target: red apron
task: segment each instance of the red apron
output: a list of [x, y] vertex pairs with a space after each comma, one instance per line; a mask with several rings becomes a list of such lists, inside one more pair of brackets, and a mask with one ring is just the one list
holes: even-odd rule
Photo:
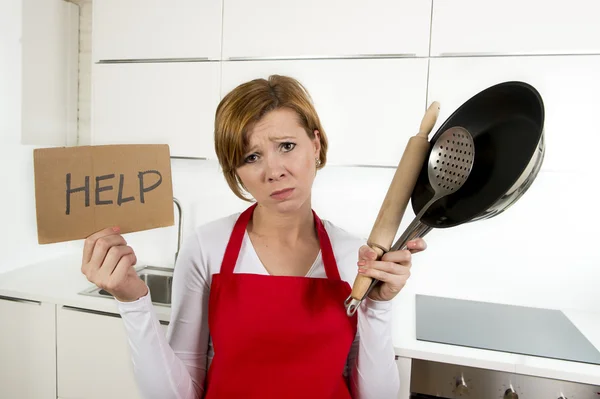
[[351, 291], [351, 286], [340, 278], [329, 238], [321, 220], [313, 213], [327, 278], [317, 278], [233, 273], [247, 225], [256, 205], [252, 205], [238, 218], [227, 246], [219, 274], [215, 274], [212, 279], [209, 301], [209, 326], [215, 354], [207, 374], [206, 398], [258, 398], [347, 399], [351, 397], [342, 373], [357, 329], [356, 315], [348, 317], [343, 303]]

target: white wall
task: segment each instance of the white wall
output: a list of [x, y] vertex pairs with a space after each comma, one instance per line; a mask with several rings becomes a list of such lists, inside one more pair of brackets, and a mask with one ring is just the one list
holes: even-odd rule
[[[562, 172], [558, 171], [543, 171], [526, 195], [514, 206], [496, 218], [461, 226], [450, 230], [434, 230], [427, 237], [429, 251], [415, 256], [413, 274], [405, 291], [524, 305], [598, 310], [600, 294], [596, 284], [600, 279], [600, 256], [597, 249], [595, 229], [600, 219], [594, 211], [593, 171]], [[2, 168], [3, 194], [0, 198], [0, 219], [4, 222], [1, 235], [0, 272], [78, 247], [79, 243], [39, 246], [36, 242], [31, 148], [19, 145], [19, 43], [19, 6], [13, 1], [0, 9], [0, 37], [2, 41], [0, 64], [0, 121], [1, 133], [0, 164]], [[326, 167], [317, 177], [314, 192], [314, 207], [318, 214], [363, 237], [368, 235], [393, 174], [394, 169]], [[174, 193], [184, 204], [186, 233], [195, 225], [243, 209], [246, 205], [230, 193], [215, 163], [208, 161], [174, 159], [172, 163]], [[155, 264], [171, 264], [175, 251], [176, 227], [129, 234], [125, 237], [136, 250], [139, 258]], [[400, 231], [408, 224], [414, 215], [409, 207], [402, 223]], [[80, 130], [88, 127], [80, 121]], [[83, 64], [81, 73], [87, 73]], [[80, 103], [90, 99], [81, 98]]]
[[22, 69], [21, 56], [21, 28], [22, 4], [20, 0], [5, 0], [0, 2], [0, 175], [2, 186], [0, 193], [0, 272], [7, 271], [50, 256], [55, 256], [74, 246], [70, 243], [43, 246], [37, 245], [33, 176], [33, 146], [21, 145], [21, 73]]

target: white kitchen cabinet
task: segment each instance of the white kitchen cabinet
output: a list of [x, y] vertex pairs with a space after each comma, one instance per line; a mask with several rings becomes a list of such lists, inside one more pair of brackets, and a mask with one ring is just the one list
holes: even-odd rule
[[[126, 333], [123, 322], [119, 316], [110, 314], [63, 306], [57, 309], [58, 396], [66, 398], [91, 399], [102, 399], [106, 398], [123, 399], [131, 399], [140, 398], [134, 375]], [[161, 324], [162, 330], [166, 335], [167, 326]]]
[[218, 62], [175, 62], [173, 63], [145, 63], [101, 64], [94, 65], [93, 89], [92, 143], [96, 145], [105, 144], [169, 144], [171, 156], [215, 158], [213, 136], [215, 111], [219, 101], [220, 73], [220, 66]]
[[509, 0], [494, 2], [475, 0], [436, 0], [433, 5], [431, 43], [431, 55], [470, 54], [558, 54], [600, 53], [600, 25], [597, 18], [600, 13], [600, 3], [596, 0], [572, 0], [567, 3], [541, 0]]
[[397, 399], [410, 399], [410, 385], [412, 365], [412, 359], [398, 356], [396, 356], [396, 363], [398, 368], [400, 383], [400, 389], [398, 393]]
[[158, 0], [150, 2], [143, 0], [94, 0], [93, 5], [93, 61], [112, 60], [189, 58], [220, 59], [221, 43], [222, 0]]
[[313, 100], [324, 130], [329, 140], [328, 163], [334, 165], [362, 165], [397, 166], [409, 138], [417, 133], [425, 108], [427, 69], [427, 59], [376, 59], [336, 60], [239, 61], [223, 62], [222, 96], [242, 82], [259, 77], [266, 78], [271, 74], [287, 75], [298, 79], [307, 89]]
[[600, 68], [600, 56], [531, 56], [529, 57], [510, 57], [436, 58], [431, 60], [428, 96], [429, 101], [439, 101], [441, 106], [440, 114], [434, 131], [443, 123], [456, 108], [483, 89], [503, 81], [518, 80], [529, 83], [540, 92], [545, 105], [545, 118], [544, 131], [546, 150], [542, 171], [580, 172], [596, 170], [597, 166], [597, 154], [600, 143], [596, 119], [600, 103], [600, 80], [597, 75]]
[[55, 305], [14, 298], [0, 297], [0, 320], [2, 320], [2, 329], [0, 335], [0, 398], [21, 398], [56, 399]]
[[428, 55], [431, 7], [431, 0], [386, 0], [371, 2], [355, 0], [308, 0], [295, 2], [272, 0], [224, 0], [223, 21], [223, 59], [265, 57], [273, 58], [286, 57], [311, 57], [401, 54], [424, 56]]

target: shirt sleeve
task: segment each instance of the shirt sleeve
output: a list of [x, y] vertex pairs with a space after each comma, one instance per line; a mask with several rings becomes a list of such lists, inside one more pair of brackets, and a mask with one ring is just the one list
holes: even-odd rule
[[391, 301], [374, 301], [367, 297], [361, 303], [357, 311], [358, 321], [357, 336], [351, 348], [348, 358], [348, 382], [352, 398], [357, 399], [386, 398], [396, 398], [400, 387], [399, 374], [396, 362], [391, 332], [392, 305]]
[[150, 293], [134, 302], [121, 302], [117, 300], [119, 311], [123, 320], [127, 334], [135, 377], [138, 385], [141, 397], [145, 399], [201, 399], [204, 394], [204, 382], [207, 372], [209, 335], [208, 324], [208, 307], [209, 285], [207, 281], [208, 269], [202, 254], [197, 234], [193, 234], [182, 246], [175, 266], [172, 290], [171, 320], [166, 337], [162, 332], [151, 299]]

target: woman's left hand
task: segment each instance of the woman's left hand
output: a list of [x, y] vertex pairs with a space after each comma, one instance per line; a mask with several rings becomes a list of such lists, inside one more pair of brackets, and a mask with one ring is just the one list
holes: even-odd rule
[[407, 250], [392, 251], [384, 254], [380, 260], [376, 260], [377, 254], [373, 249], [366, 245], [361, 246], [359, 250], [358, 272], [364, 275], [380, 281], [371, 291], [368, 296], [370, 299], [378, 301], [388, 301], [394, 298], [401, 290], [405, 285], [410, 275], [410, 269], [412, 265], [412, 254], [424, 251], [427, 247], [426, 243], [422, 238], [418, 238], [407, 243]]

